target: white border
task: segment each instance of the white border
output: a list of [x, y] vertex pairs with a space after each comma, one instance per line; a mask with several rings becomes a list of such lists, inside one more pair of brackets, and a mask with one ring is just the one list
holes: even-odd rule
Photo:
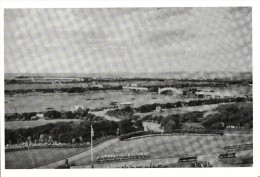
[[[1, 113], [0, 117], [1, 121], [1, 176], [35, 177], [57, 176], [70, 177], [75, 176], [79, 177], [84, 176], [114, 176], [127, 176], [131, 177], [142, 176], [156, 177], [161, 176], [179, 176], [184, 177], [188, 176], [211, 177], [227, 176], [242, 177], [256, 177], [260, 176], [259, 163], [260, 156], [259, 155], [259, 124], [259, 117], [260, 93], [259, 95], [260, 88], [259, 81], [260, 71], [259, 64], [260, 34], [259, 36], [260, 29], [259, 25], [260, 19], [260, 1], [255, 0], [231, 1], [193, 1], [171, 1], [143, 0], [142, 2], [138, 1], [94, 1], [68, 1], [64, 0], [54, 1], [21, 1], [0, 1], [1, 19], [0, 23], [1, 31], [1, 41], [0, 45], [1, 61], [0, 65], [1, 73], [1, 91], [0, 96], [1, 100], [0, 105], [1, 105], [0, 109]], [[254, 111], [254, 166], [249, 168], [222, 168], [200, 169], [175, 169], [177, 168], [169, 169], [112, 169], [86, 169], [64, 170], [7, 170], [5, 169], [4, 136], [4, 37], [3, 33], [4, 25], [3, 21], [4, 13], [4, 8], [92, 8], [127, 7], [228, 7], [231, 6], [252, 6], [253, 24], [252, 22], [253, 30], [253, 93], [254, 99], [253, 103]]]

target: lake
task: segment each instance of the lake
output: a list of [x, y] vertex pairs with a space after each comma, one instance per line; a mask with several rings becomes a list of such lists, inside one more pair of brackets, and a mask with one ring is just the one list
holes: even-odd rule
[[69, 93], [59, 94], [38, 95], [28, 96], [29, 95], [9, 97], [11, 96], [5, 96], [5, 113], [12, 113], [19, 112], [17, 113], [30, 112], [41, 112], [46, 111], [46, 108], [50, 107], [56, 110], [68, 110], [72, 109], [76, 105], [82, 105], [91, 109], [97, 108], [105, 106], [110, 106], [110, 102], [116, 102], [120, 103], [125, 102], [134, 102], [134, 107], [138, 107], [145, 104], [160, 103], [174, 102], [181, 101], [187, 101], [192, 100], [197, 98], [177, 98], [173, 96], [167, 95], [159, 95], [156, 93], [147, 92], [149, 93], [135, 94], [131, 93], [122, 91], [116, 91], [114, 92], [97, 92], [81, 94], [67, 94]]

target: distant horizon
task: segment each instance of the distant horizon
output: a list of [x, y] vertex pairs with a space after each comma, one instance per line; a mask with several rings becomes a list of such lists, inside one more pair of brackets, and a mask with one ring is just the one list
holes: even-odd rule
[[151, 74], [168, 73], [219, 73], [223, 72], [230, 73], [251, 73], [254, 71], [167, 71], [163, 72], [163, 71], [161, 72], [44, 72], [46, 73], [42, 72], [35, 73], [31, 72], [22, 72], [18, 73], [14, 72], [6, 72], [3, 74], [104, 74], [109, 73], [107, 74], [120, 73], [124, 73], [139, 74], [146, 73]]
[[5, 73], [5, 78], [8, 79], [19, 76], [38, 77], [79, 77], [100, 78], [140, 78], [159, 79], [225, 79], [223, 78], [230, 79], [244, 79], [251, 78], [252, 80], [252, 72], [227, 72], [229, 71], [222, 72], [216, 71], [218, 72], [205, 72], [200, 71], [196, 72], [174, 72], [142, 73], [132, 73], [126, 72], [94, 73]]

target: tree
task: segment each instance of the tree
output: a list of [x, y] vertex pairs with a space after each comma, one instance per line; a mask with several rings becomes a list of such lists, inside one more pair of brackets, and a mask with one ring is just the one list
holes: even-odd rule
[[44, 113], [44, 116], [47, 117], [55, 119], [61, 118], [62, 115], [61, 112], [54, 110], [50, 110], [52, 111], [48, 111]]
[[125, 134], [128, 133], [136, 131], [134, 130], [136, 129], [132, 126], [134, 125], [132, 121], [129, 119], [125, 119], [118, 122], [118, 123], [120, 131], [121, 134]]
[[137, 129], [135, 130], [139, 131], [143, 131], [144, 129], [144, 128], [143, 124], [141, 120], [137, 120], [134, 125], [135, 125]]
[[214, 123], [213, 126], [213, 127], [218, 130], [222, 130], [226, 127], [225, 126], [224, 122], [216, 122], [218, 123]]
[[177, 127], [177, 123], [176, 125], [175, 121], [171, 120], [171, 121], [167, 123], [164, 127], [164, 131], [167, 132], [173, 132]]

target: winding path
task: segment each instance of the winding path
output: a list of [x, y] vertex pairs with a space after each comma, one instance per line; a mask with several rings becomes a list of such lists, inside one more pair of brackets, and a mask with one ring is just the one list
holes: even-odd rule
[[110, 116], [106, 114], [107, 112], [108, 111], [113, 109], [106, 109], [101, 111], [91, 112], [91, 113], [96, 115], [97, 116], [103, 117], [108, 120], [117, 122], [121, 120], [115, 117]]

